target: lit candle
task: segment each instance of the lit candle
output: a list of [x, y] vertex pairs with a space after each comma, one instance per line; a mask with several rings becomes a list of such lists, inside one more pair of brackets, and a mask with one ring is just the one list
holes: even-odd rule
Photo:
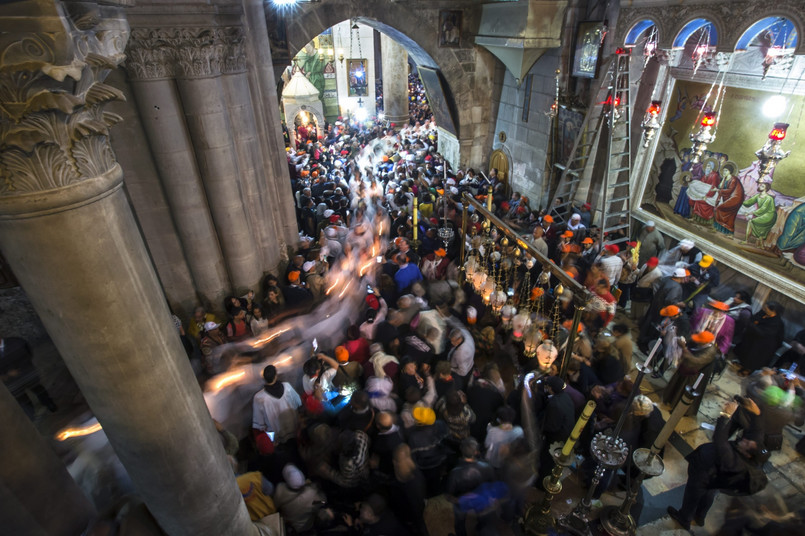
[[694, 390], [695, 392], [698, 387], [704, 376], [704, 373], [700, 373], [692, 388], [693, 392]]
[[562, 448], [561, 455], [565, 457], [569, 456], [571, 453], [575, 444], [578, 440], [582, 431], [590, 418], [596, 406], [596, 402], [590, 399], [587, 403], [583, 411], [569, 437]]
[[661, 338], [656, 341], [656, 342], [649, 355], [643, 365], [644, 367], [648, 368], [654, 356], [662, 342]]
[[413, 200], [413, 239], [415, 242], [418, 238], [418, 198], [415, 197]]

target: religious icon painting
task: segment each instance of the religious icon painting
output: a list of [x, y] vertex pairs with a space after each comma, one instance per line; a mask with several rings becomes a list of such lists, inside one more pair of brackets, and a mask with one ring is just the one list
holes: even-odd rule
[[598, 66], [599, 54], [604, 34], [604, 27], [603, 22], [589, 21], [579, 23], [575, 47], [572, 74], [573, 76], [585, 78], [595, 78]]
[[459, 10], [442, 10], [439, 15], [439, 47], [460, 47], [460, 38], [463, 13]]
[[368, 96], [367, 63], [367, 59], [347, 59], [348, 86], [348, 96], [355, 97]]

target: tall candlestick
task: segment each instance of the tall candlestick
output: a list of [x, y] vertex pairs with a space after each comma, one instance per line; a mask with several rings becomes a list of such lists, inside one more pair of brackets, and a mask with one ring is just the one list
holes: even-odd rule
[[416, 196], [413, 200], [413, 239], [415, 242], [418, 238], [418, 199]]
[[649, 355], [646, 360], [643, 364], [643, 367], [648, 368], [648, 367], [662, 342], [661, 338], [656, 341], [656, 342], [654, 346], [651, 350]]
[[692, 390], [695, 392], [698, 387], [704, 376], [704, 373], [700, 373], [693, 386], [692, 385]]
[[487, 210], [491, 212], [492, 211], [493, 187], [492, 185], [489, 185], [487, 191], [487, 198], [486, 200]]
[[592, 415], [593, 412], [596, 406], [596, 402], [590, 399], [585, 406], [581, 415], [577, 421], [576, 424], [567, 440], [562, 448], [561, 455], [565, 457], [570, 455], [576, 442], [577, 442], [583, 429]]
[[684, 415], [696, 397], [696, 393], [693, 391], [689, 392], [685, 390], [681, 399], [674, 408], [666, 423], [659, 433], [651, 448], [652, 453], [659, 453], [662, 449], [678, 423]]

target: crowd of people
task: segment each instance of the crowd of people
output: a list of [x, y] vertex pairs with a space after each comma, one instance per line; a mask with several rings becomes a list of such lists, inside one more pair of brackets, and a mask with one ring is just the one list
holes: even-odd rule
[[[308, 313], [346, 286], [330, 274], [352, 256], [361, 256], [360, 283], [352, 287], [363, 296], [357, 321], [343, 327], [332, 346], [313, 347], [298, 380], [270, 364], [262, 370], [264, 386], [253, 397], [251, 434], [228, 452], [251, 470], [237, 477], [253, 520], [280, 511], [291, 534], [429, 534], [423, 515], [427, 500], [442, 494], [453, 504], [455, 533], [461, 536], [472, 519], [479, 534], [497, 534], [502, 521], [518, 530], [528, 491], [553, 469], [550, 445], [565, 441], [588, 399], [597, 401], [596, 413], [577, 448], [586, 461], [579, 466], [580, 480], [590, 485], [595, 462], [588, 448], [592, 434], [611, 428], [626, 413], [622, 436], [631, 449], [650, 447], [664, 423], [660, 408], [643, 394], [626, 405], [633, 388], [634, 342], [625, 314], [640, 322], [635, 346], [646, 355], [656, 346], [654, 376], [670, 377], [660, 402], [671, 408], [698, 378], [704, 386], [733, 356], [747, 379], [745, 398], [724, 408], [712, 447], [696, 450], [689, 466], [701, 472], [704, 463], [713, 476], [688, 486], [683, 507], [670, 513], [684, 526], [704, 521], [716, 488], [751, 493], [764, 485], [761, 466], [768, 449], [780, 448], [784, 425], [802, 418], [802, 388], [791, 370], [770, 369], [783, 337], [782, 306], [769, 301], [754, 315], [749, 292], [740, 290], [728, 301], [719, 301], [719, 273], [714, 260], [686, 239], [669, 248], [651, 221], [636, 235], [600, 236], [588, 204], [566, 211], [533, 209], [527, 196], [509, 192], [495, 171], [456, 170], [438, 154], [435, 123], [416, 119], [399, 132], [380, 124], [327, 124], [325, 136], [287, 153], [301, 240], [283, 273], [267, 276], [259, 298], [254, 292], [225, 300], [226, 321], [199, 307], [184, 336], [190, 352], [199, 347], [198, 376], [207, 379], [233, 366], [215, 349], [266, 335], [288, 318]], [[461, 244], [464, 240], [465, 263], [486, 263], [492, 271], [508, 252], [506, 236], [474, 217], [462, 228], [465, 193], [485, 202], [491, 188], [493, 211], [540, 253], [540, 259], [523, 250], [511, 277], [511, 287], [534, 281], [530, 299], [540, 302], [539, 345], [531, 356], [525, 342], [462, 274]], [[543, 265], [550, 262], [588, 290], [588, 299], [570, 350], [565, 378], [559, 374], [578, 302], [572, 291], [559, 285]], [[805, 332], [777, 365], [801, 364]], [[620, 481], [612, 471], [597, 489], [597, 496]], [[444, 241], [438, 229], [449, 227], [454, 238]], [[514, 302], [524, 293], [518, 287], [508, 294]], [[713, 462], [714, 451], [725, 465]]]

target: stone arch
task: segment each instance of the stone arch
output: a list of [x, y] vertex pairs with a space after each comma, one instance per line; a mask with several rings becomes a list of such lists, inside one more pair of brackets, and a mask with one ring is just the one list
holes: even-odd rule
[[[472, 76], [467, 74], [452, 49], [438, 47], [438, 9], [411, 10], [409, 4], [393, 2], [378, 2], [374, 0], [355, 0], [322, 4], [313, 4], [294, 16], [287, 28], [289, 54], [291, 58], [311, 40], [328, 28], [349, 19], [355, 19], [360, 23], [371, 27], [391, 37], [403, 47], [418, 66], [428, 67], [442, 72], [443, 89], [445, 101], [452, 104], [451, 114], [460, 140], [473, 135], [465, 131], [461, 126], [472, 122], [469, 115], [472, 111], [459, 105], [464, 94], [470, 93]], [[466, 32], [466, 24], [461, 34]], [[462, 41], [467, 39], [463, 34]]]
[[773, 45], [780, 45], [787, 49], [796, 49], [801, 41], [801, 28], [789, 15], [770, 15], [753, 23], [743, 30], [735, 44], [735, 51], [745, 51], [753, 39], [759, 35], [760, 33], [779, 21], [785, 26], [785, 32], [791, 31], [795, 32], [792, 43], [788, 46], [784, 43], [773, 43]]
[[718, 38], [721, 33], [717, 24], [706, 17], [695, 16], [690, 18], [673, 33], [674, 36], [672, 44], [672, 48], [683, 48], [686, 44], [689, 38], [696, 32], [709, 26], [711, 27], [709, 45], [714, 47], [718, 46]]
[[637, 22], [630, 27], [624, 39], [624, 46], [628, 47], [632, 47], [636, 46], [640, 37], [650, 30], [652, 26], [656, 28], [658, 33], [658, 41], [661, 36], [660, 32], [660, 28], [657, 22], [651, 18], [645, 18]]

